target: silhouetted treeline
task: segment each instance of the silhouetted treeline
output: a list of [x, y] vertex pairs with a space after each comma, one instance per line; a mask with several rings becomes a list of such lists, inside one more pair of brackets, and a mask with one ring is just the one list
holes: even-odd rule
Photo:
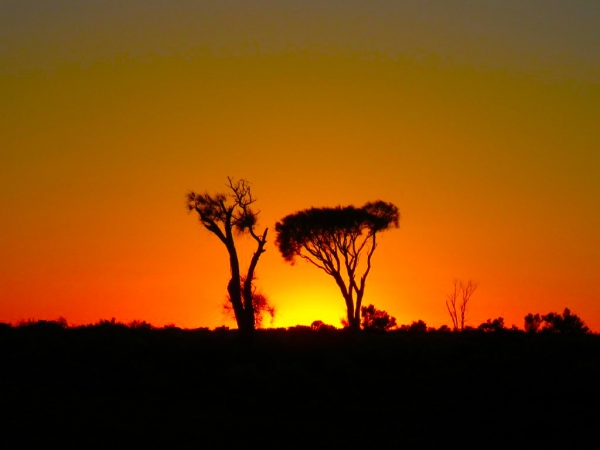
[[479, 330], [456, 332], [423, 329], [424, 323], [390, 332], [359, 334], [327, 327], [257, 330], [251, 354], [239, 345], [237, 330], [180, 329], [176, 327], [156, 328], [142, 321], [126, 325], [111, 321], [80, 327], [67, 327], [64, 323], [43, 321], [15, 326], [0, 326], [1, 385], [3, 438], [5, 442], [16, 440], [19, 448], [53, 443], [136, 448], [144, 444], [178, 447], [228, 448], [260, 441], [263, 448], [304, 448], [312, 443], [335, 448], [354, 445], [379, 447], [391, 443], [424, 447], [450, 445], [449, 436], [464, 447], [528, 445], [535, 448], [548, 443], [578, 446], [595, 433], [595, 416], [589, 405], [595, 405], [600, 393], [600, 335], [567, 335], [506, 330], [498, 333]]

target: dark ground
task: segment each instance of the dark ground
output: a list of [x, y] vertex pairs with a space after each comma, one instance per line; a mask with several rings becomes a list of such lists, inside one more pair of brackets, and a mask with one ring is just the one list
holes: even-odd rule
[[415, 448], [458, 447], [576, 448], [598, 441], [600, 384], [600, 336], [528, 335], [522, 332], [425, 333], [349, 334], [343, 331], [267, 330], [257, 332], [252, 353], [241, 348], [235, 331], [129, 328], [122, 326], [63, 328], [43, 324], [38, 326], [0, 328], [1, 448], [38, 448], [55, 443], [68, 447], [139, 448], [143, 446], [179, 448], [235, 448], [251, 444], [264, 448], [316, 448], [369, 447]]

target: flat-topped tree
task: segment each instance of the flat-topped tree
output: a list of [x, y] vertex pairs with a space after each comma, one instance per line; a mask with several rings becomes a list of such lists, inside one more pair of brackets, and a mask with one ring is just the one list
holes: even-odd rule
[[296, 257], [303, 258], [333, 277], [345, 300], [349, 327], [354, 330], [360, 330], [360, 310], [365, 288], [367, 277], [371, 269], [372, 257], [377, 245], [377, 233], [399, 226], [399, 212], [397, 207], [391, 203], [378, 201], [370, 202], [359, 208], [353, 206], [326, 208], [311, 208], [286, 216], [276, 224], [276, 245], [287, 262], [294, 263]]
[[[228, 182], [227, 186], [230, 192], [211, 195], [207, 193], [199, 194], [192, 191], [187, 194], [187, 206], [190, 211], [196, 211], [203, 226], [218, 237], [225, 246], [228, 252], [231, 277], [227, 287], [228, 295], [240, 333], [246, 335], [251, 334], [255, 327], [255, 308], [253, 283], [257, 264], [266, 244], [267, 228], [259, 235], [255, 230], [259, 214], [250, 207], [255, 201], [252, 195], [249, 182], [243, 179], [234, 183], [233, 179], [228, 177]], [[234, 235], [249, 234], [256, 242], [257, 246], [245, 275], [241, 273]]]

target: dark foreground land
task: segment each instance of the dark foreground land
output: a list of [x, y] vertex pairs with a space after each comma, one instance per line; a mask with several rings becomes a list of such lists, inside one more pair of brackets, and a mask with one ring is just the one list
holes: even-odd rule
[[343, 331], [279, 330], [257, 331], [252, 352], [240, 345], [236, 331], [223, 331], [135, 328], [112, 326], [68, 328], [41, 326], [0, 328], [1, 448], [38, 448], [55, 443], [70, 447], [140, 448], [144, 446], [178, 448], [339, 448], [531, 447], [574, 448], [599, 442], [600, 336], [529, 335], [513, 331], [490, 333], [398, 333], [353, 335]]

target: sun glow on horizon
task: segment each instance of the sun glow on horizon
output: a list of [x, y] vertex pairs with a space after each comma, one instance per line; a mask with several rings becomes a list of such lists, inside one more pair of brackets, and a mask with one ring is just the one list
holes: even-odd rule
[[312, 290], [308, 286], [305, 292], [294, 292], [290, 290], [279, 292], [274, 302], [276, 309], [276, 313], [274, 321], [269, 327], [280, 328], [286, 328], [298, 325], [309, 326], [315, 321], [319, 320], [326, 324], [331, 325], [337, 328], [342, 328], [341, 320], [346, 318], [345, 304], [341, 293], [335, 294], [326, 289], [322, 289], [317, 285]]
[[[600, 128], [596, 123], [600, 113], [598, 15], [593, 2], [554, 2], [550, 8], [543, 2], [431, 2], [415, 7], [405, 2], [346, 2], [310, 7], [285, 0], [259, 10], [250, 2], [175, 2], [153, 9], [132, 0], [116, 3], [33, 0], [0, 4], [0, 110], [1, 186], [0, 321], [53, 320], [60, 316], [76, 323], [93, 323], [113, 317], [123, 321], [142, 320], [157, 326], [172, 323], [183, 328], [236, 326], [220, 312], [230, 274], [226, 248], [185, 210], [185, 192], [224, 192], [228, 176], [249, 180], [256, 196], [260, 231], [269, 228], [266, 250], [257, 267], [257, 288], [278, 308], [272, 327], [309, 325], [316, 320], [338, 327], [347, 314], [344, 299], [332, 278], [308, 263], [286, 264], [275, 247], [275, 223], [287, 215], [311, 207], [356, 205], [383, 199], [401, 210], [400, 229], [381, 233], [362, 302], [395, 316], [399, 325], [422, 319], [433, 328], [450, 322], [444, 302], [454, 278], [479, 280], [469, 317], [471, 326], [500, 316], [522, 328], [525, 314], [575, 310], [594, 331], [600, 329], [600, 207]], [[246, 269], [254, 249], [252, 240], [239, 237], [240, 264]]]

